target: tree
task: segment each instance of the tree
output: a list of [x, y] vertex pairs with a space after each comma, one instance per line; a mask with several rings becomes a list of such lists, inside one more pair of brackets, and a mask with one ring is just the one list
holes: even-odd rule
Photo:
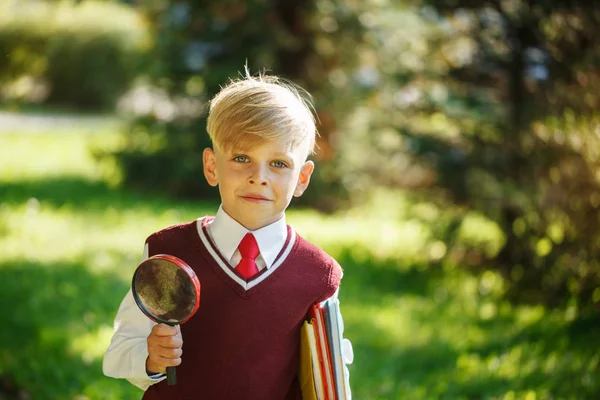
[[417, 67], [400, 65], [386, 77], [392, 88], [385, 98], [398, 100], [390, 108], [390, 113], [402, 113], [392, 123], [378, 121], [380, 130], [391, 127], [400, 134], [403, 154], [417, 157], [419, 167], [434, 174], [427, 180], [420, 180], [422, 188], [431, 195], [468, 209], [481, 211], [500, 226], [506, 239], [503, 249], [492, 259], [482, 258], [482, 265], [499, 270], [513, 283], [509, 294], [517, 299], [559, 305], [572, 298], [582, 308], [590, 307], [600, 300], [600, 268], [596, 256], [600, 248], [598, 209], [600, 202], [598, 131], [598, 44], [594, 39], [599, 32], [599, 6], [593, 2], [571, 1], [456, 1], [430, 0], [418, 12], [434, 27], [428, 32], [426, 61]]

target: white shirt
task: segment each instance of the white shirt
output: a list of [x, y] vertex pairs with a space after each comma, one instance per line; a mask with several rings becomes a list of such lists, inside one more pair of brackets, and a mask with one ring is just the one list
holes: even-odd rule
[[[165, 379], [165, 375], [147, 376], [145, 363], [148, 355], [146, 340], [155, 323], [143, 314], [136, 304], [130, 288], [122, 301], [117, 313], [114, 323], [114, 332], [109, 346], [105, 353], [103, 361], [103, 371], [106, 376], [126, 379], [144, 391], [150, 386]], [[242, 258], [237, 248], [242, 239], [249, 231], [226, 213], [220, 206], [214, 219], [207, 225], [207, 230], [211, 239], [221, 254], [229, 261], [231, 266], [236, 266]], [[259, 247], [260, 254], [255, 261], [259, 270], [271, 267], [285, 244], [287, 237], [287, 229], [285, 217], [265, 227], [252, 231]], [[147, 243], [144, 248], [143, 259], [148, 258], [149, 251]], [[199, 218], [197, 225], [198, 230], [202, 229]]]
[[208, 230], [210, 237], [221, 254], [229, 261], [231, 266], [236, 267], [241, 259], [238, 247], [244, 236], [249, 232], [253, 234], [257, 242], [260, 253], [255, 261], [259, 271], [270, 268], [286, 242], [287, 234], [287, 228], [285, 216], [277, 221], [260, 229], [254, 231], [250, 231], [233, 219], [220, 207], [213, 221], [208, 226]]

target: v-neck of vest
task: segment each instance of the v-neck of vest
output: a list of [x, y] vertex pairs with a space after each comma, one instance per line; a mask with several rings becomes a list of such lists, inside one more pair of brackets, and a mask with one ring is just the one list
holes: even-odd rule
[[245, 298], [252, 289], [256, 290], [262, 285], [259, 285], [273, 275], [284, 263], [295, 248], [297, 243], [297, 236], [294, 230], [287, 224], [287, 236], [283, 247], [277, 256], [274, 262], [269, 268], [265, 268], [250, 278], [246, 279], [240, 275], [218, 249], [208, 233], [208, 223], [214, 219], [214, 217], [204, 217], [196, 220], [195, 223], [190, 224], [193, 229], [195, 237], [200, 240], [198, 244], [204, 256], [215, 271], [226, 281], [231, 284], [238, 294]]

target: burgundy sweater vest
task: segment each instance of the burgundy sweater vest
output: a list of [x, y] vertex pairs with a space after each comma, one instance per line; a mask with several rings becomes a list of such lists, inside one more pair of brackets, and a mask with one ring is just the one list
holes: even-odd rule
[[153, 234], [147, 240], [150, 255], [164, 253], [180, 257], [193, 268], [201, 283], [200, 307], [195, 315], [181, 327], [183, 339], [182, 364], [177, 367], [177, 384], [169, 387], [166, 380], [151, 386], [143, 395], [144, 400], [170, 399], [219, 400], [301, 400], [301, 393], [297, 378], [299, 355], [300, 327], [311, 305], [332, 296], [339, 286], [342, 271], [337, 262], [323, 251], [299, 236], [288, 225], [288, 235], [285, 245], [274, 264], [246, 281], [233, 269], [218, 251], [210, 239], [206, 227], [208, 217], [202, 220], [202, 234], [198, 234], [196, 221], [171, 227]]

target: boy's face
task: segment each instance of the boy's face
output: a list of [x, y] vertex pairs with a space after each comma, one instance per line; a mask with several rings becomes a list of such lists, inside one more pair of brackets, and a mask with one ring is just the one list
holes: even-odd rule
[[210, 185], [219, 187], [220, 194], [224, 211], [249, 230], [255, 230], [274, 222], [282, 217], [293, 196], [300, 197], [308, 185], [314, 168], [313, 162], [305, 160], [308, 149], [307, 142], [292, 149], [281, 141], [264, 141], [250, 148], [233, 150], [225, 152], [218, 149], [205, 149], [203, 155], [205, 177]]

